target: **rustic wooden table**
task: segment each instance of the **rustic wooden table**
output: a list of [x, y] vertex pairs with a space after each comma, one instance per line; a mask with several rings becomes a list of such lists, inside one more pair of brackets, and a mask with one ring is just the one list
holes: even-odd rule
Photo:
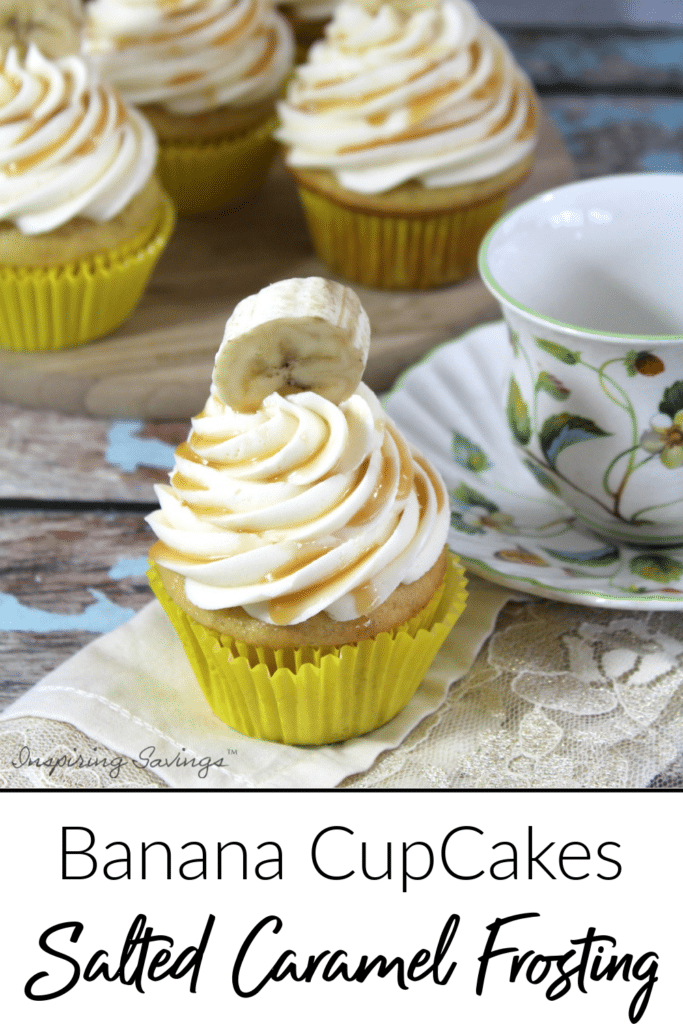
[[[193, 314], [192, 294], [207, 304], [200, 372], [195, 365], [176, 373], [164, 365], [165, 354], [124, 376], [114, 388], [98, 371], [99, 346], [89, 346], [80, 379], [68, 369], [56, 367], [57, 389], [41, 367], [33, 382], [22, 359], [2, 361], [0, 373], [0, 523], [0, 710], [92, 638], [131, 617], [150, 597], [144, 574], [150, 535], [142, 516], [154, 506], [152, 483], [165, 479], [175, 445], [187, 435], [187, 416], [202, 405], [209, 382], [210, 362], [224, 321], [239, 296], [275, 278], [321, 272], [307, 245], [299, 212], [286, 204], [286, 232], [268, 217], [279, 201], [277, 172], [258, 210], [269, 239], [287, 252], [285, 273], [269, 262], [257, 272], [261, 243], [250, 242], [246, 263], [237, 250], [228, 254], [235, 270], [232, 279], [211, 280], [211, 270], [194, 262], [188, 278], [170, 275], [142, 311], [141, 332], [151, 332], [154, 345], [162, 335], [151, 306], [157, 300], [173, 323], [172, 342], [180, 352]], [[517, 56], [534, 79], [548, 118], [560, 133], [577, 177], [633, 170], [683, 170], [683, 31], [534, 30], [530, 28], [504, 31]], [[475, 282], [429, 295], [363, 293], [387, 360], [376, 360], [369, 383], [383, 388], [426, 348], [458, 332], [463, 326], [498, 317]], [[202, 259], [210, 260], [212, 246], [221, 246], [221, 232], [195, 221], [181, 229], [181, 240], [203, 235]], [[547, 128], [544, 146], [557, 182], [571, 174], [553, 131]], [[152, 384], [136, 390], [134, 376], [149, 372]], [[128, 340], [130, 359], [137, 359], [135, 331]], [[178, 410], [170, 422], [152, 422], [159, 415], [168, 417], [169, 409]], [[547, 186], [542, 173], [535, 191]]]

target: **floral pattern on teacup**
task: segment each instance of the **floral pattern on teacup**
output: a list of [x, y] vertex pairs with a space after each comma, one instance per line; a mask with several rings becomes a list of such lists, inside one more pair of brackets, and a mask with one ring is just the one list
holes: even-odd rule
[[[496, 547], [492, 553], [496, 560], [512, 564], [539, 568], [560, 569], [568, 578], [583, 579], [599, 576], [611, 582], [629, 575], [655, 583], [654, 587], [633, 582], [618, 587], [624, 594], [683, 594], [683, 561], [664, 552], [656, 550], [634, 553], [618, 545], [601, 541], [596, 536], [594, 543], [580, 548], [548, 546], [548, 539], [571, 534], [575, 523], [575, 517], [569, 512], [562, 513], [549, 506], [547, 517], [534, 525], [517, 521], [514, 516], [491, 497], [485, 479], [496, 475], [495, 455], [461, 433], [454, 431], [451, 448], [456, 464], [483, 479], [481, 489], [463, 480], [450, 492], [451, 528], [461, 534], [523, 538], [537, 541], [533, 547], [519, 543], [512, 547]], [[527, 460], [526, 464], [540, 483], [552, 494], [557, 494], [557, 484], [535, 463]], [[680, 588], [670, 584], [681, 582]]]
[[[606, 360], [599, 366], [589, 362], [580, 349], [573, 349], [554, 341], [534, 336], [533, 341], [537, 347], [568, 368], [579, 365], [595, 374], [601, 391], [623, 413], [631, 443], [613, 457], [605, 468], [602, 479], [603, 500], [586, 491], [577, 480], [566, 477], [558, 463], [561, 453], [571, 446], [611, 436], [611, 432], [592, 419], [566, 408], [540, 418], [538, 400], [542, 392], [558, 403], [568, 403], [573, 393], [567, 379], [558, 377], [543, 369], [537, 370], [521, 342], [519, 333], [510, 331], [510, 336], [516, 356], [524, 360], [532, 383], [532, 399], [528, 402], [513, 372], [509, 378], [506, 409], [508, 424], [514, 439], [527, 450], [526, 465], [536, 465], [535, 474], [544, 487], [554, 481], [547, 471], [596, 503], [609, 515], [631, 526], [644, 527], [654, 525], [648, 514], [683, 503], [681, 498], [642, 507], [627, 515], [623, 513], [622, 504], [630, 480], [637, 471], [657, 456], [669, 470], [683, 468], [683, 381], [676, 381], [664, 390], [656, 412], [652, 411], [647, 431], [640, 426], [634, 402], [611, 370], [612, 365], [621, 364], [628, 376], [654, 377], [665, 371], [665, 364], [660, 357], [649, 351], [631, 351], [624, 355]], [[528, 448], [533, 438], [537, 439], [541, 455]]]

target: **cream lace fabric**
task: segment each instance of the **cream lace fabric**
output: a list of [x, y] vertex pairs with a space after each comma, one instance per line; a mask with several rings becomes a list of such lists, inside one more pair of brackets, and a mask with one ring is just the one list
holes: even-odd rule
[[[461, 679], [452, 685], [444, 703], [418, 725], [396, 748], [380, 754], [369, 769], [343, 780], [343, 788], [645, 788], [683, 788], [683, 617], [677, 612], [623, 612], [542, 601], [508, 602], [500, 614], [495, 631]], [[117, 753], [71, 726], [49, 719], [27, 716], [0, 721], [0, 788], [153, 788], [168, 785], [155, 772], [128, 761], [118, 772], [111, 768]], [[93, 769], [54, 769], [43, 762], [66, 755], [99, 762]], [[43, 767], [18, 767], [23, 747], [42, 762]]]
[[444, 705], [412, 733], [397, 750], [381, 756], [369, 772], [345, 780], [342, 786], [358, 788], [631, 788], [683, 788], [683, 617], [677, 612], [619, 612], [541, 601], [521, 604], [510, 602], [501, 614], [496, 631], [465, 678], [451, 690]]

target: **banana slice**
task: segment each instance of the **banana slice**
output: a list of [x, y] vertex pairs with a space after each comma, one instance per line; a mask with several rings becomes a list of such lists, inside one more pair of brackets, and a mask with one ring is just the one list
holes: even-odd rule
[[356, 294], [346, 286], [318, 277], [280, 281], [241, 301], [227, 322], [223, 340], [216, 356], [213, 374], [213, 390], [219, 399], [238, 412], [255, 412], [268, 395], [276, 391], [283, 396], [310, 390], [337, 404], [353, 394], [361, 380], [367, 359], [370, 339], [369, 320]]
[[0, 0], [0, 55], [4, 58], [11, 46], [16, 47], [23, 58], [30, 43], [34, 43], [48, 60], [79, 52], [82, 14], [79, 0]]

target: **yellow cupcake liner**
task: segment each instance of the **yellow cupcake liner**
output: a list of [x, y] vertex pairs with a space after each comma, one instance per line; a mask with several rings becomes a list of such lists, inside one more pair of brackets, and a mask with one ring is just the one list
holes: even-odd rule
[[453, 283], [475, 274], [479, 244], [490, 227], [498, 218], [506, 205], [508, 194], [498, 195], [479, 204], [459, 208], [448, 212], [407, 215], [382, 213], [375, 214], [354, 210], [318, 193], [299, 186], [299, 192], [313, 246], [321, 259], [342, 277], [364, 286], [385, 289], [424, 289]]
[[278, 147], [272, 136], [278, 121], [272, 117], [251, 131], [228, 139], [204, 142], [190, 141], [160, 141], [157, 173], [164, 187], [172, 198], [180, 215], [208, 213], [235, 206], [258, 193], [264, 182]]
[[175, 223], [175, 211], [169, 198], [164, 195], [162, 208], [152, 221], [133, 238], [106, 252], [95, 254], [58, 267], [22, 267], [0, 266], [0, 348], [17, 352], [48, 352], [78, 346], [108, 333], [127, 319], [139, 301], [151, 274], [168, 241]]
[[465, 575], [456, 557], [449, 553], [446, 579], [429, 603], [408, 622], [390, 631], [354, 644], [335, 648], [283, 648], [276, 650], [244, 644], [196, 622], [169, 598], [153, 562], [148, 575], [150, 584], [178, 634], [205, 697], [217, 717], [244, 735], [276, 742], [301, 745], [320, 745], [341, 741], [370, 732], [395, 717], [410, 701], [440, 648], [466, 605]]

